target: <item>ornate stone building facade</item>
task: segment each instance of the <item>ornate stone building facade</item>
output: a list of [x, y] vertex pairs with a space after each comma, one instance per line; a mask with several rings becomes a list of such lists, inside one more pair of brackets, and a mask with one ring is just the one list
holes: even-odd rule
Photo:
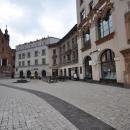
[[130, 46], [129, 42], [130, 36], [130, 11], [129, 13], [130, 7], [130, 1], [128, 0], [76, 0], [77, 8], [77, 15], [78, 37], [78, 45], [79, 61], [79, 65], [82, 66], [83, 70], [83, 74], [80, 74], [80, 78], [83, 79], [90, 79], [98, 81], [100, 80], [111, 81], [115, 81], [119, 83], [123, 83], [130, 84], [130, 50]]
[[14, 76], [15, 64], [15, 50], [10, 48], [9, 41], [9, 36], [8, 31], [6, 28], [4, 35], [0, 29], [0, 75], [1, 79], [3, 77], [9, 77], [13, 76], [12, 77]]

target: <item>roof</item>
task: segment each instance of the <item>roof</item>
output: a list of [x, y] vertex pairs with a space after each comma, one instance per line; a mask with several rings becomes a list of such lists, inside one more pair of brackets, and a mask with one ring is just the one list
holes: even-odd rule
[[58, 40], [60, 41], [51, 45], [48, 45], [48, 47], [51, 47], [49, 48], [54, 47], [55, 47], [63, 42], [67, 39], [73, 34], [77, 31], [77, 24], [75, 24], [71, 30], [60, 40]]

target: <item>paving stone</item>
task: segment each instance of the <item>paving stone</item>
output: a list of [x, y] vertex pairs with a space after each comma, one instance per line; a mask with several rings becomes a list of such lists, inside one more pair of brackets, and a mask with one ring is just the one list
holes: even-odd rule
[[77, 128], [64, 117], [55, 109], [45, 101], [31, 94], [14, 90], [0, 86], [0, 130], [50, 130], [55, 130], [55, 129], [59, 130], [63, 130], [62, 125], [64, 125], [62, 121], [63, 120], [65, 120], [67, 123], [67, 127], [71, 130], [78, 130]]

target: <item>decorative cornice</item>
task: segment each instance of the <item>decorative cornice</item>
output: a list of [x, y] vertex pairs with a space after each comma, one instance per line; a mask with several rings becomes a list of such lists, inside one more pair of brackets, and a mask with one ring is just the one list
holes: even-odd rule
[[[99, 18], [103, 19], [106, 15], [107, 11], [112, 9], [114, 7], [112, 2], [109, 0], [99, 0], [99, 2], [95, 6], [92, 11], [90, 11], [86, 18], [80, 23], [78, 27], [78, 32], [79, 30], [81, 31], [84, 29], [82, 28], [87, 28], [91, 27], [92, 24], [96, 22]], [[100, 7], [105, 3], [106, 3], [102, 8]]]

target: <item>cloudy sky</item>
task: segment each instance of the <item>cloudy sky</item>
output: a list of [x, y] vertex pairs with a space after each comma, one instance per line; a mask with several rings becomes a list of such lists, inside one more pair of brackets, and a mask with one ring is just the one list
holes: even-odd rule
[[0, 0], [0, 27], [3, 32], [4, 32], [6, 25], [8, 25], [8, 29], [10, 36], [10, 46], [14, 49], [16, 45], [42, 38], [43, 37], [52, 36], [56, 37], [61, 38], [76, 24], [76, 5], [75, 0]]

